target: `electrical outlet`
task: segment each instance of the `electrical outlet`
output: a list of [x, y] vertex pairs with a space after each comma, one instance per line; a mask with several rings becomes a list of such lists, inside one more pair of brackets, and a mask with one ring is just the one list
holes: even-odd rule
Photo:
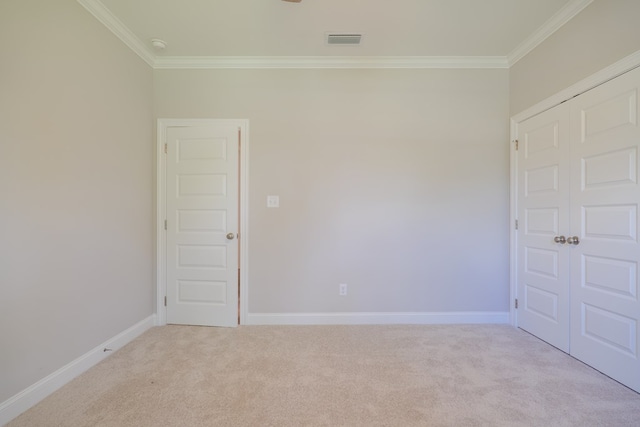
[[339, 295], [342, 296], [346, 296], [347, 294], [347, 284], [340, 284], [339, 287]]
[[267, 207], [270, 208], [278, 208], [279, 206], [279, 196], [275, 195], [271, 195], [267, 196]]

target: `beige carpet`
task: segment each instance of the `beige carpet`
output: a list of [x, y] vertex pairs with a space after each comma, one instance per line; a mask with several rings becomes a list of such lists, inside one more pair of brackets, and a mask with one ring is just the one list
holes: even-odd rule
[[171, 326], [154, 328], [10, 423], [11, 427], [30, 426], [640, 426], [640, 395], [524, 332], [504, 325], [445, 325], [439, 326], [248, 326], [231, 329]]

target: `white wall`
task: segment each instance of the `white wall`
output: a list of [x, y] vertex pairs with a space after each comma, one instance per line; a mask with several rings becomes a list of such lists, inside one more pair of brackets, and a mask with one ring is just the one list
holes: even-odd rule
[[594, 2], [513, 66], [510, 70], [510, 114], [514, 115], [535, 104], [551, 96], [640, 49], [640, 0], [595, 0]]
[[152, 254], [153, 77], [149, 67], [73, 0], [1, 0], [0, 8], [0, 403], [153, 313]]
[[[508, 311], [508, 70], [155, 70], [156, 115], [160, 118], [244, 118], [250, 119], [250, 233], [249, 312], [258, 313]], [[266, 209], [266, 195], [280, 195], [280, 209]], [[338, 283], [349, 284], [349, 296], [338, 297]]]

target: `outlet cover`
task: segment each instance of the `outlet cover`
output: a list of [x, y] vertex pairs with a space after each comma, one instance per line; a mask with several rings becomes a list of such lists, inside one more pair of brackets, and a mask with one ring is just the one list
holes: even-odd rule
[[342, 296], [346, 296], [347, 294], [347, 284], [340, 284], [339, 287], [339, 295]]
[[279, 206], [279, 196], [275, 195], [271, 195], [267, 196], [267, 207], [270, 208], [278, 208]]

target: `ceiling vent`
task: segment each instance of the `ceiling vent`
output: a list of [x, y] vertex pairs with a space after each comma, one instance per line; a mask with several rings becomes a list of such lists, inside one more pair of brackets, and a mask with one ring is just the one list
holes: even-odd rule
[[356, 45], [360, 44], [362, 35], [360, 34], [327, 34], [327, 44], [332, 45]]

